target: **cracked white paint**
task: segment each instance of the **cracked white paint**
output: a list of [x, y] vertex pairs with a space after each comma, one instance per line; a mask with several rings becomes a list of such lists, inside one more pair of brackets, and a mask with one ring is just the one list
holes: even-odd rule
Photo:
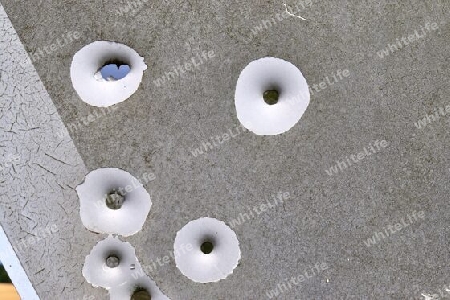
[[[82, 180], [87, 170], [73, 143], [68, 134], [61, 138], [56, 133], [66, 130], [54, 105], [32, 64], [20, 64], [29, 58], [2, 6], [0, 6], [0, 156], [17, 155], [21, 160], [0, 169], [0, 223], [38, 296], [43, 299], [83, 299], [87, 294], [101, 300], [102, 294], [86, 283], [81, 273], [83, 258], [96, 237], [86, 230], [79, 219], [72, 217], [80, 211], [74, 186]], [[54, 224], [59, 230], [44, 238], [37, 244], [29, 244], [25, 247], [19, 247], [21, 241], [37, 235], [38, 230]], [[12, 276], [20, 294], [26, 293], [26, 288]], [[22, 296], [23, 300], [34, 299], [33, 296]]]

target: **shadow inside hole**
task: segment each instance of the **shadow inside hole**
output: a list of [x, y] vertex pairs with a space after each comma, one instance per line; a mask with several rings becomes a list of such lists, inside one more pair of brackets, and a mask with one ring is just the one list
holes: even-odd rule
[[110, 268], [114, 268], [118, 267], [120, 263], [120, 259], [117, 255], [113, 254], [110, 254], [106, 259], [106, 265]]
[[118, 60], [110, 60], [106, 62], [105, 62], [103, 66], [99, 70], [102, 76], [102, 78], [108, 81], [114, 81], [122, 79], [127, 76], [130, 71], [130, 67], [128, 63]]
[[151, 296], [149, 292], [144, 288], [140, 287], [137, 287], [132, 295], [130, 300], [151, 300]]
[[106, 195], [106, 204], [108, 208], [115, 210], [119, 209], [122, 207], [123, 203], [125, 200], [125, 195], [124, 195], [118, 190], [113, 190]]
[[263, 98], [265, 102], [269, 105], [273, 105], [277, 103], [278, 103], [279, 97], [279, 93], [278, 89], [268, 89], [270, 90], [266, 90], [263, 94]]
[[209, 254], [213, 251], [214, 247], [214, 246], [213, 242], [209, 240], [206, 240], [201, 244], [200, 249], [204, 254]]

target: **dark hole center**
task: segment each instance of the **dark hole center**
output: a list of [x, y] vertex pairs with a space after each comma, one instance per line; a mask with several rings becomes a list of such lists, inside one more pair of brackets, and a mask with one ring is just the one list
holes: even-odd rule
[[210, 254], [213, 250], [214, 246], [212, 242], [208, 241], [206, 241], [202, 243], [200, 247], [201, 251], [205, 254]]
[[110, 268], [114, 268], [118, 267], [120, 262], [119, 258], [115, 255], [111, 255], [107, 257], [106, 261], [106, 265]]
[[277, 103], [279, 98], [279, 92], [276, 90], [266, 90], [263, 94], [264, 101], [268, 104], [271, 105], [273, 105]]
[[138, 288], [132, 295], [130, 300], [151, 300], [151, 296], [149, 292], [146, 290], [142, 288]]
[[115, 190], [106, 195], [106, 204], [108, 208], [116, 210], [121, 208], [125, 199], [124, 195], [118, 191]]

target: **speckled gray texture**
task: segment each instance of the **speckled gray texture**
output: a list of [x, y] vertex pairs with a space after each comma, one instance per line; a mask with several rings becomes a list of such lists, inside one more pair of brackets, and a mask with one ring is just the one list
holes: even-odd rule
[[85, 230], [79, 217], [79, 203], [74, 189], [87, 170], [68, 134], [60, 136], [56, 133], [65, 131], [64, 125], [31, 63], [26, 65], [26, 53], [4, 11], [0, 5], [0, 109], [1, 113], [0, 122], [0, 152], [2, 159], [0, 163], [0, 222], [40, 299], [82, 299], [84, 295], [102, 295], [86, 283], [81, 273], [82, 259], [94, 244], [98, 236]]
[[[78, 99], [69, 79], [70, 58], [82, 47], [95, 40], [111, 40], [126, 44], [143, 56], [148, 66], [140, 89], [113, 111], [72, 132], [71, 136], [88, 170], [104, 167], [119, 167], [139, 177], [152, 171], [157, 177], [144, 185], [152, 196], [153, 207], [142, 231], [126, 240], [136, 247], [136, 253], [143, 267], [169, 254], [177, 231], [189, 221], [206, 215], [229, 223], [279, 192], [289, 192], [291, 197], [275, 207], [246, 221], [234, 229], [241, 244], [242, 258], [240, 264], [228, 279], [212, 284], [196, 284], [182, 275], [173, 261], [148, 272], [170, 299], [268, 299], [267, 292], [318, 263], [327, 263], [329, 267], [315, 276], [281, 293], [278, 299], [424, 299], [420, 293], [436, 293], [450, 283], [449, 258], [449, 179], [448, 136], [449, 116], [444, 116], [419, 130], [414, 123], [449, 103], [449, 4], [445, 0], [368, 1], [315, 1], [300, 13], [307, 21], [292, 17], [278, 21], [275, 14], [284, 12], [283, 1], [226, 2], [212, 1], [143, 1], [139, 10], [118, 16], [125, 1], [37, 1], [21, 3], [11, 0], [1, 0], [26, 49], [32, 54], [70, 31], [83, 32], [82, 37], [35, 62], [35, 66], [65, 124], [74, 124], [97, 110]], [[246, 131], [195, 158], [190, 151], [238, 126], [234, 104], [234, 89], [240, 71], [251, 61], [264, 56], [283, 58], [298, 66], [311, 86], [332, 77], [339, 70], [348, 70], [350, 76], [313, 94], [308, 109], [298, 124], [285, 134], [269, 137], [258, 136]], [[52, 271], [79, 275], [84, 260], [95, 239], [81, 227], [76, 203], [72, 202], [70, 218], [80, 233], [71, 240], [66, 236], [61, 244], [47, 244], [45, 251], [66, 254], [68, 245], [76, 246], [66, 264]], [[199, 51], [214, 51], [215, 56], [196, 69], [157, 87], [154, 81], [179, 63], [189, 61]], [[345, 158], [362, 151], [376, 140], [386, 140], [389, 146], [332, 176], [327, 175], [326, 170]], [[370, 247], [363, 243], [374, 234], [408, 216], [414, 211], [424, 211], [424, 218]], [[381, 59], [377, 52], [428, 23], [437, 22], [438, 29]], [[36, 276], [32, 282], [40, 282], [41, 290], [62, 289], [65, 284], [56, 275]], [[273, 18], [275, 23], [252, 37], [250, 30]], [[66, 215], [52, 205], [54, 222]], [[38, 270], [37, 263], [29, 262], [26, 266], [31, 274]], [[73, 191], [67, 190], [74, 202]]]

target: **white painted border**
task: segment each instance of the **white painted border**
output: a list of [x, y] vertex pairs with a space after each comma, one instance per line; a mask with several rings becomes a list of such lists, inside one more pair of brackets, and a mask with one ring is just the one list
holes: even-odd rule
[[[31, 300], [35, 299], [39, 300], [39, 298], [22, 266], [5, 233], [2, 227], [0, 225], [0, 260], [3, 264], [8, 274], [20, 296], [22, 300]], [[0, 14], [2, 9], [0, 6]]]

